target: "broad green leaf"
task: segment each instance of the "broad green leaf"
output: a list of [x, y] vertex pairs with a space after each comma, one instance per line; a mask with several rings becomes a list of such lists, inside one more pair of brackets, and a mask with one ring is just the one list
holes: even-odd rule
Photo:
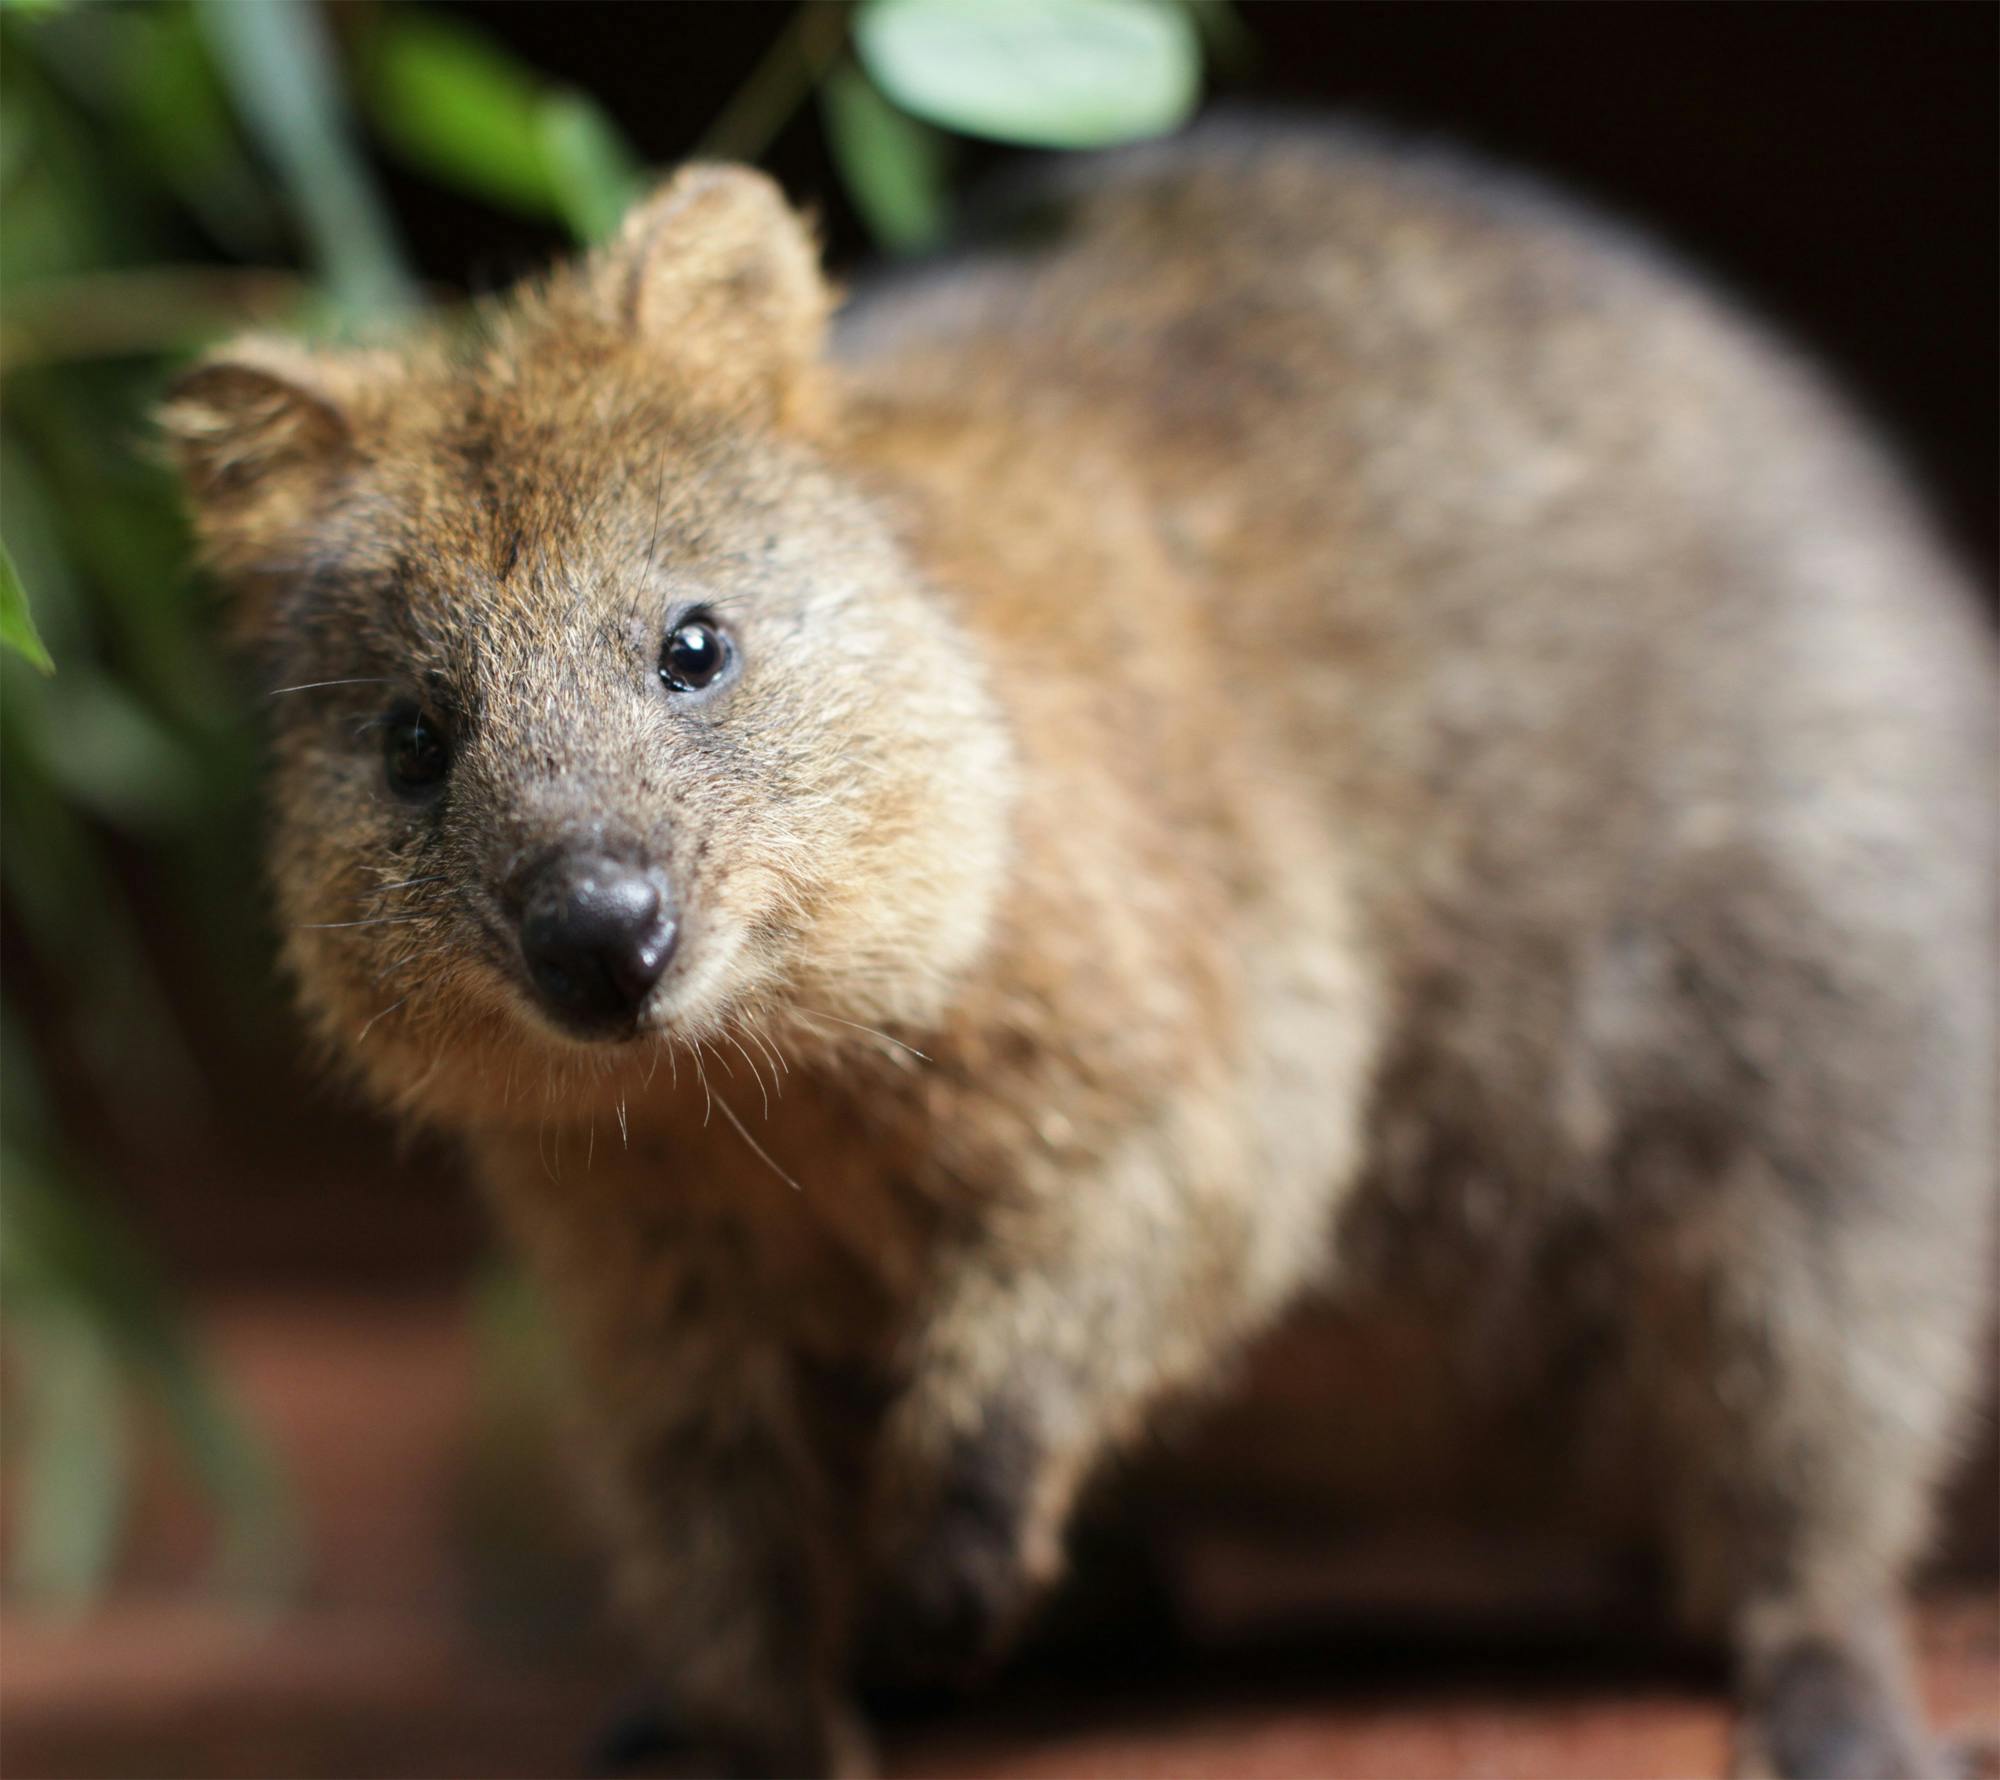
[[389, 220], [349, 134], [346, 109], [332, 72], [338, 64], [318, 11], [304, 0], [196, 0], [198, 14], [238, 109], [283, 176], [302, 213], [319, 266], [339, 300], [350, 310], [362, 314], [413, 307], [417, 294], [402, 261]]
[[592, 243], [612, 235], [626, 211], [644, 192], [646, 180], [641, 162], [600, 107], [580, 93], [558, 92], [545, 98], [537, 109], [535, 135], [550, 183], [556, 210], [579, 242]]
[[27, 659], [45, 673], [53, 673], [54, 665], [35, 627], [24, 590], [11, 555], [0, 541], [0, 641]]
[[444, 181], [496, 203], [535, 215], [551, 214], [557, 204], [536, 128], [543, 90], [540, 78], [476, 31], [417, 7], [397, 6], [384, 10], [362, 88], [375, 127], [406, 159]]
[[854, 20], [854, 44], [870, 76], [888, 97], [922, 118], [965, 134], [1048, 148], [1100, 147], [1161, 134], [1187, 120], [1199, 98], [1200, 49], [1197, 29], [1185, 8], [1158, 0], [865, 0]]
[[948, 144], [933, 128], [890, 105], [858, 69], [844, 65], [828, 80], [821, 93], [831, 147], [844, 184], [875, 238], [890, 251], [907, 254], [933, 246], [943, 237], [947, 213], [946, 179]]

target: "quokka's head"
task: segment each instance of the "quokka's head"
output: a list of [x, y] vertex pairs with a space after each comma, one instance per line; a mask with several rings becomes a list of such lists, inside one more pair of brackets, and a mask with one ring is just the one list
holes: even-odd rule
[[375, 350], [322, 351], [258, 340], [223, 351], [182, 379], [163, 410], [209, 563], [227, 585], [271, 693], [275, 879], [288, 959], [318, 1026], [393, 1100], [443, 1116], [494, 1114], [518, 1073], [623, 1093], [665, 1045], [805, 1018], [823, 1034], [929, 1018], [984, 938], [1005, 850], [1009, 754], [974, 651], [871, 504], [830, 463], [837, 399], [820, 361], [829, 299], [808, 234], [766, 180], [741, 170], [696, 167], [675, 176], [600, 254], [500, 303], [477, 327]]

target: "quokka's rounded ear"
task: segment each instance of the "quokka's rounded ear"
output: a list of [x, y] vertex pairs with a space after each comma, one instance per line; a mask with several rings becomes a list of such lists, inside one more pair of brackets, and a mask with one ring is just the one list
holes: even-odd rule
[[251, 339], [226, 347], [182, 375], [169, 389], [155, 416], [185, 484], [200, 553], [210, 567], [239, 586], [238, 627], [254, 633], [263, 603], [250, 586], [257, 577], [295, 560], [338, 502], [357, 457], [353, 396], [358, 386], [344, 355], [321, 354], [285, 340]]
[[739, 166], [699, 163], [684, 167], [629, 213], [606, 257], [611, 294], [623, 322], [643, 339], [657, 344], [716, 386], [766, 392], [782, 403], [788, 386], [820, 356], [833, 295], [820, 271], [818, 247], [805, 220], [789, 206], [778, 187], [762, 174]]
[[305, 349], [283, 341], [252, 339], [222, 349], [175, 380], [156, 415], [196, 505], [227, 505], [269, 495], [275, 482], [314, 480], [346, 457], [353, 445], [351, 425], [324, 365]]

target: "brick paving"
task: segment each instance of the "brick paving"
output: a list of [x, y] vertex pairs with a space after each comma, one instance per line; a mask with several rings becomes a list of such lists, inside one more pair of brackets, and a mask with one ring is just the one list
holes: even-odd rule
[[[546, 1533], [554, 1505], [521, 1488], [517, 1429], [482, 1411], [479, 1371], [457, 1303], [427, 1300], [236, 1305], [211, 1319], [217, 1350], [294, 1470], [311, 1534], [312, 1569], [295, 1601], [275, 1611], [228, 1604], [202, 1589], [200, 1521], [168, 1478], [148, 1483], [131, 1558], [106, 1604], [67, 1623], [13, 1604], [0, 1611], [0, 1770], [12, 1779], [100, 1778], [571, 1775], [632, 1679], [629, 1659], [587, 1616], [584, 1560]], [[1334, 1775], [1350, 1780], [1670, 1780], [1725, 1771], [1728, 1721], [1717, 1675], [1627, 1646], [1400, 1654], [1300, 1636], [1133, 1653], [1086, 1673], [1054, 1662], [962, 1704], [892, 1718], [882, 1739], [890, 1776], [1267, 1780]], [[1990, 1772], [2000, 1737], [2000, 1601], [1991, 1585], [1957, 1582], [1929, 1593], [1920, 1618], [1924, 1687], [1935, 1722]]]

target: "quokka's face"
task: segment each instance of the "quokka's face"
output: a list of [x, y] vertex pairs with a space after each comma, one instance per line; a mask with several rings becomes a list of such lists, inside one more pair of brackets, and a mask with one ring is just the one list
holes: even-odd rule
[[[423, 1112], [494, 1114], [535, 1071], [579, 1096], [626, 1093], [674, 1042], [789, 1036], [927, 1017], [983, 937], [1003, 864], [1007, 754], [974, 656], [865, 502], [840, 484], [786, 419], [782, 376], [745, 377], [742, 341], [711, 366], [618, 313], [634, 286], [697, 331], [706, 290], [644, 291], [676, 267], [656, 228], [635, 228], [607, 259], [496, 318], [486, 339], [454, 352], [328, 356], [252, 347], [199, 370], [169, 406], [211, 557], [237, 590], [273, 692], [275, 877], [287, 956], [319, 1025], [388, 1096]], [[696, 253], [749, 202], [767, 231], [793, 227], [757, 187], [721, 175], [730, 209], [656, 199]], [[740, 310], [748, 270], [728, 287]]]

